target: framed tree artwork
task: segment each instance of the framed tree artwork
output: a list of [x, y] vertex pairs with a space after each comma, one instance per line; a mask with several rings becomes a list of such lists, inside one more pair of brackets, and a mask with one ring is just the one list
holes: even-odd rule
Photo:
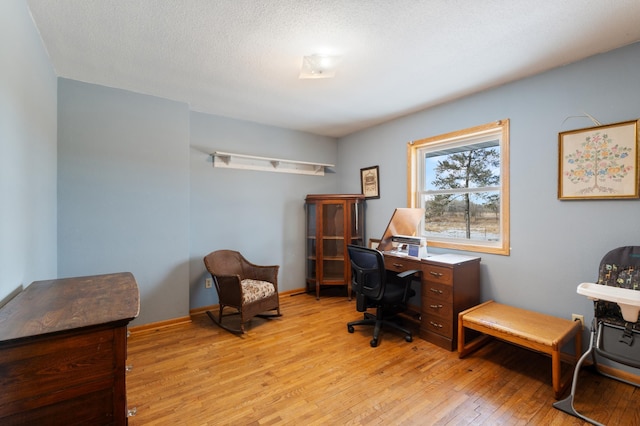
[[362, 194], [365, 195], [365, 199], [376, 199], [380, 198], [379, 185], [379, 166], [371, 166], [373, 167], [364, 168], [360, 170], [361, 174], [361, 186]]
[[558, 198], [562, 200], [587, 199], [614, 199], [639, 198], [639, 181], [638, 120], [570, 131], [559, 133], [559, 155]]

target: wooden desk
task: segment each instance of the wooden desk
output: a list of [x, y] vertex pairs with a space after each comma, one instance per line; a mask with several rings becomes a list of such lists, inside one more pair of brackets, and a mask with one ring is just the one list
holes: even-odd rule
[[[579, 358], [582, 350], [581, 343], [581, 323], [501, 304], [492, 301], [488, 301], [460, 313], [458, 337], [459, 338], [458, 351], [461, 358], [476, 350], [484, 344], [490, 336], [533, 350], [550, 355], [552, 359], [552, 382], [555, 399], [559, 399], [570, 380], [561, 383], [561, 350], [564, 345], [573, 338], [575, 339], [575, 362]], [[464, 328], [472, 329], [485, 334], [467, 344], [465, 342]]]
[[386, 269], [396, 272], [414, 269], [421, 270], [420, 337], [445, 349], [452, 351], [456, 349], [457, 337], [458, 313], [478, 304], [480, 300], [479, 273], [480, 258], [471, 256], [449, 254], [435, 255], [425, 259], [403, 256], [398, 256], [385, 252], [384, 256]]
[[0, 410], [0, 425], [28, 424], [67, 425], [71, 424], [114, 425], [127, 425], [127, 413], [125, 384], [126, 326], [139, 313], [139, 292], [134, 277], [129, 272], [34, 282], [0, 309]]

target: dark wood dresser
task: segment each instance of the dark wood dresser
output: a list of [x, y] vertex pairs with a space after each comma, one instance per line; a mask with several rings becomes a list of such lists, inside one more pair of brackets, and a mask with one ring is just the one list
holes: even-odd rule
[[112, 274], [41, 281], [34, 282], [0, 309], [0, 425], [27, 424], [68, 425], [79, 424], [106, 425], [127, 425], [127, 415], [125, 373], [127, 324], [139, 314], [139, 293], [136, 281], [131, 273]]

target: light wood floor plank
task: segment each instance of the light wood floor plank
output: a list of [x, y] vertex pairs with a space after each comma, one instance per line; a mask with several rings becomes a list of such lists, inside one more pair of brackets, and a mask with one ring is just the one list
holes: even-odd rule
[[[346, 322], [360, 318], [354, 302], [342, 297], [323, 296], [319, 301], [312, 295], [285, 296], [281, 298], [283, 316], [275, 319], [253, 319], [246, 335], [236, 336], [219, 328], [204, 314], [194, 316], [192, 323], [130, 336], [128, 344], [128, 362], [134, 368], [127, 376], [128, 406], [137, 408], [137, 415], [128, 419], [131, 426], [150, 425], [388, 425], [583, 425], [587, 424], [552, 407], [551, 367], [548, 357], [495, 340], [461, 361], [456, 354], [437, 347], [417, 337], [408, 344], [400, 334], [384, 331], [378, 348], [370, 348], [372, 327], [357, 327], [354, 334], [347, 333]], [[575, 403], [578, 409], [604, 423], [615, 424], [640, 424], [640, 408], [636, 402], [640, 393], [633, 387], [583, 370]]]

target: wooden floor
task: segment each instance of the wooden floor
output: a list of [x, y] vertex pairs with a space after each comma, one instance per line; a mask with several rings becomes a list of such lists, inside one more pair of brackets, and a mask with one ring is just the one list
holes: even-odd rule
[[[318, 301], [313, 295], [281, 296], [282, 317], [272, 320], [254, 319], [245, 336], [237, 336], [218, 328], [205, 314], [194, 316], [192, 323], [149, 333], [133, 334], [128, 342], [128, 363], [134, 367], [127, 375], [128, 406], [137, 408], [137, 414], [129, 419], [130, 425], [487, 425], [582, 425], [587, 424], [552, 407], [551, 366], [549, 358], [496, 340], [463, 360], [459, 360], [456, 353], [441, 349], [417, 337], [410, 344], [392, 331], [383, 334], [378, 348], [370, 348], [371, 327], [359, 327], [354, 334], [348, 334], [345, 323], [361, 316], [355, 309], [355, 302], [342, 297], [325, 295]], [[576, 398], [576, 409], [603, 423], [625, 425], [640, 424], [639, 392], [633, 387], [583, 370]]]

